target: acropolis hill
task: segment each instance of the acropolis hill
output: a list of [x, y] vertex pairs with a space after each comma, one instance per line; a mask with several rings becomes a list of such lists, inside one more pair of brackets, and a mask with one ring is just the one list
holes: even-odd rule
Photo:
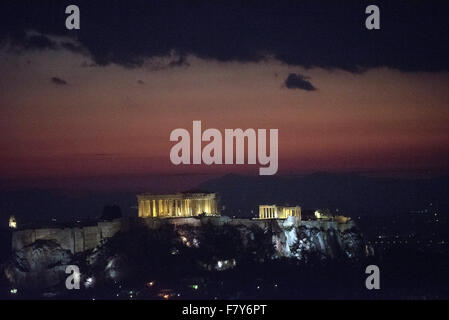
[[[39, 255], [55, 251], [64, 252], [64, 260], [59, 263], [65, 264], [79, 253], [90, 255], [108, 245], [109, 240], [120, 234], [133, 238], [136, 233], [172, 230], [175, 235], [170, 241], [174, 245], [189, 246], [193, 248], [201, 248], [205, 241], [209, 247], [214, 245], [209, 233], [212, 227], [216, 232], [228, 234], [241, 248], [257, 247], [264, 246], [267, 253], [274, 249], [272, 258], [289, 257], [305, 261], [307, 255], [314, 254], [329, 259], [342, 256], [350, 259], [365, 256], [365, 244], [353, 221], [322, 216], [303, 221], [300, 206], [289, 207], [273, 205], [260, 205], [259, 210], [259, 217], [254, 219], [238, 219], [219, 215], [219, 207], [218, 196], [214, 193], [180, 193], [168, 195], [138, 194], [138, 218], [119, 218], [108, 221], [100, 221], [86, 225], [79, 225], [62, 228], [47, 227], [13, 231], [12, 240], [12, 248], [15, 257], [23, 257], [16, 261], [12, 259], [5, 271], [9, 280], [18, 285], [32, 275], [34, 282], [36, 273], [56, 272], [54, 266], [58, 264], [53, 253], [49, 262], [46, 257], [40, 260]], [[260, 241], [256, 235], [264, 235], [264, 243], [254, 243]], [[122, 243], [123, 248], [126, 252], [127, 243]], [[25, 266], [21, 265], [26, 261], [32, 259]], [[41, 246], [47, 246], [43, 252]], [[237, 249], [233, 247], [229, 250]]]
[[[283, 226], [287, 223], [286, 219], [289, 218], [288, 223], [297, 227], [302, 226], [306, 228], [316, 228], [326, 230], [332, 229], [341, 232], [355, 227], [353, 222], [344, 217], [324, 218], [315, 213], [316, 219], [304, 221], [301, 216], [301, 206], [290, 207], [273, 205], [259, 205], [259, 217], [255, 219], [238, 219], [219, 216], [218, 197], [216, 193], [200, 192], [189, 192], [187, 193], [165, 194], [157, 194], [145, 193], [137, 195], [138, 207], [138, 219], [132, 219], [121, 218], [110, 221], [100, 221], [88, 224], [62, 228], [45, 227], [14, 231], [12, 237], [12, 247], [13, 251], [19, 250], [34, 243], [38, 240], [52, 240], [59, 244], [63, 249], [69, 250], [72, 254], [92, 249], [102, 244], [105, 240], [114, 236], [117, 232], [125, 231], [137, 226], [145, 226], [152, 230], [164, 224], [170, 224], [175, 226], [186, 225], [199, 227], [205, 223], [211, 223], [217, 225], [226, 225], [237, 226], [242, 225], [248, 227], [256, 226], [265, 230]], [[327, 250], [323, 246], [321, 250]]]

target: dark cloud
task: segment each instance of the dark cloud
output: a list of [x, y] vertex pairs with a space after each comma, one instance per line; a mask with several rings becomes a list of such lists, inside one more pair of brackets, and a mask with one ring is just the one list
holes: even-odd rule
[[76, 0], [81, 12], [81, 30], [65, 30], [65, 8], [71, 1], [16, 1], [0, 1], [0, 41], [7, 39], [26, 50], [36, 48], [55, 49], [55, 44], [46, 36], [25, 37], [24, 32], [34, 30], [43, 35], [67, 36], [78, 42], [81, 47], [67, 43], [57, 46], [88, 55], [98, 66], [114, 63], [129, 67], [140, 67], [146, 58], [161, 57], [174, 53], [180, 58], [172, 62], [173, 66], [186, 65], [185, 57], [191, 54], [202, 58], [224, 61], [257, 62], [271, 56], [287, 64], [305, 67], [337, 68], [357, 72], [376, 67], [388, 67], [406, 71], [449, 71], [449, 65], [449, 23], [447, 17], [449, 2], [436, 0], [422, 1], [417, 0], [401, 1], [374, 1], [380, 8], [381, 30], [366, 30], [365, 25], [365, 7], [373, 3], [363, 0], [331, 1], [317, 0], [298, 1], [280, 0], [237, 1], [187, 0], [137, 0], [132, 2], [107, 0]]
[[171, 61], [168, 65], [170, 67], [188, 66], [190, 66], [190, 65], [187, 61], [185, 56], [181, 55], [176, 59]]
[[64, 80], [60, 78], [56, 77], [52, 77], [51, 80], [52, 83], [58, 85], [67, 85], [67, 82]]
[[81, 63], [81, 67], [86, 68], [88, 68], [97, 67], [98, 65], [94, 63], [86, 61], [84, 61]]
[[301, 74], [290, 73], [285, 81], [285, 86], [289, 89], [300, 89], [308, 91], [313, 91], [317, 89], [312, 85], [311, 81], [306, 80], [310, 78], [301, 75]]
[[86, 53], [85, 49], [82, 45], [78, 45], [70, 42], [62, 42], [61, 45], [64, 48], [73, 52], [78, 53]]
[[40, 34], [31, 34], [24, 30], [17, 33], [12, 36], [5, 37], [4, 34], [2, 38], [2, 33], [0, 30], [0, 43], [3, 40], [9, 40], [13, 47], [17, 48], [21, 48], [24, 50], [44, 50], [49, 49], [54, 50], [58, 48], [57, 43], [51, 40], [48, 36]]
[[137, 80], [138, 84], [141, 84], [142, 85], [146, 83], [142, 80]]
[[25, 44], [25, 48], [30, 49], [41, 49], [39, 50], [48, 49], [56, 49], [56, 44], [47, 37], [43, 35], [35, 35], [27, 37], [26, 38]]

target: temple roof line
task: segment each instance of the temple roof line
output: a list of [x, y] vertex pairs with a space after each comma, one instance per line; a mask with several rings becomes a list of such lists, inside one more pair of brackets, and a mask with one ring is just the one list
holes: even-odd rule
[[154, 193], [150, 193], [149, 192], [145, 193], [141, 193], [136, 196], [139, 197], [144, 197], [165, 198], [172, 198], [197, 197], [211, 197], [216, 196], [216, 193], [210, 192], [181, 192], [169, 194]]

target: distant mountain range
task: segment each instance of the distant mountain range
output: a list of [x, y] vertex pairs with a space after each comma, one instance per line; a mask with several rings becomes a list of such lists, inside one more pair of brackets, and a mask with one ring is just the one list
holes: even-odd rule
[[199, 188], [218, 192], [221, 197], [221, 202], [225, 207], [224, 214], [248, 217], [257, 214], [257, 208], [259, 204], [278, 204], [299, 205], [304, 209], [328, 208], [334, 211], [351, 216], [378, 215], [388, 215], [394, 213], [403, 213], [424, 210], [430, 207], [437, 208], [441, 211], [448, 211], [449, 205], [449, 176], [435, 178], [419, 179], [381, 178], [366, 177], [356, 174], [343, 174], [315, 173], [310, 175], [298, 176], [243, 176], [231, 174], [199, 184]]
[[[230, 174], [201, 183], [195, 189], [218, 192], [221, 199], [221, 205], [225, 207], [221, 214], [239, 217], [252, 217], [258, 214], [258, 204], [282, 204], [299, 205], [304, 209], [328, 208], [341, 214], [352, 216], [378, 216], [421, 211], [431, 208], [437, 208], [443, 215], [449, 211], [449, 176], [423, 179], [376, 178], [352, 174], [315, 173], [301, 176], [249, 176]], [[136, 193], [140, 192], [141, 187], [137, 192], [69, 192], [62, 190], [36, 189], [4, 190], [0, 191], [0, 211], [1, 225], [6, 227], [9, 215], [15, 215], [21, 225], [25, 222], [49, 221], [54, 217], [58, 222], [100, 217], [104, 206], [118, 204], [125, 216], [137, 216]], [[186, 191], [176, 189], [180, 185], [173, 185], [173, 191]]]

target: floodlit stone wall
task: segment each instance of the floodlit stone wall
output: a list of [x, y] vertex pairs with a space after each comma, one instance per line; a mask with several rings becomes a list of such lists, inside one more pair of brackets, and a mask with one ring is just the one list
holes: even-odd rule
[[76, 253], [95, 248], [97, 246], [105, 239], [112, 237], [124, 227], [124, 223], [123, 219], [117, 219], [110, 221], [103, 221], [91, 226], [84, 226], [69, 228], [41, 228], [21, 230], [14, 231], [12, 235], [12, 250], [15, 251], [19, 250], [26, 246], [33, 244], [37, 240], [53, 240], [60, 245], [63, 249], [72, 251], [70, 253]]

